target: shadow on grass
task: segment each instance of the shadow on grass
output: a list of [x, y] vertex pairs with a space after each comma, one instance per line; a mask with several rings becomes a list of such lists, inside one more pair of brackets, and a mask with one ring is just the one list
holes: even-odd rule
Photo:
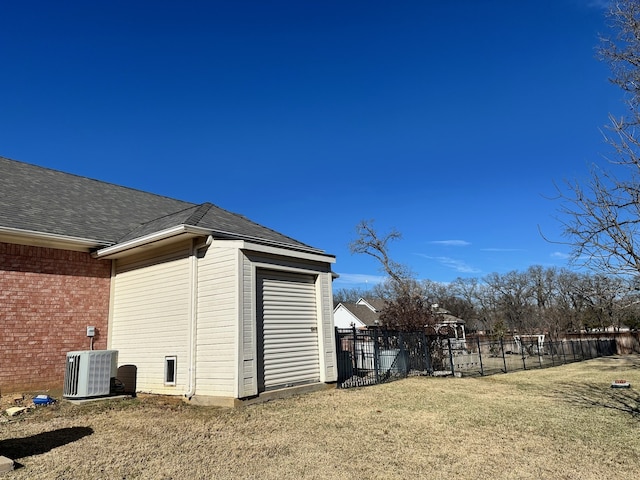
[[570, 384], [565, 390], [555, 392], [561, 394], [565, 401], [585, 407], [596, 407], [612, 409], [626, 413], [636, 418], [640, 419], [640, 393], [630, 388], [613, 388], [599, 384], [587, 384]]
[[600, 357], [594, 360], [589, 364], [589, 368], [598, 371], [606, 372], [611, 371], [618, 371], [622, 368], [633, 369], [640, 369], [640, 355], [614, 355], [616, 356], [604, 357]]
[[88, 427], [69, 427], [42, 433], [22, 438], [0, 440], [0, 453], [4, 456], [13, 460], [41, 454], [45, 453], [53, 449], [76, 441], [93, 433], [93, 429]]

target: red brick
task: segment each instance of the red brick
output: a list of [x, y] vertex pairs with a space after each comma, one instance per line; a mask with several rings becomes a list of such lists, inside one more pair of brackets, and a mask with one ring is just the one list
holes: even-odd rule
[[5, 392], [51, 388], [61, 388], [63, 382], [66, 352], [72, 350], [83, 350], [88, 348], [89, 342], [86, 336], [86, 325], [94, 325], [102, 334], [94, 340], [94, 349], [106, 349], [111, 262], [95, 260], [87, 253], [59, 250], [47, 248], [8, 244], [0, 242], [0, 319], [2, 326], [0, 333], [0, 389]]

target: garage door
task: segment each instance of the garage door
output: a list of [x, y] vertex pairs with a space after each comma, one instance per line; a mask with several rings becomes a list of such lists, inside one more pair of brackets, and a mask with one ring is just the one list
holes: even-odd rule
[[309, 275], [289, 274], [267, 271], [258, 271], [258, 341], [259, 357], [262, 361], [258, 371], [259, 389], [261, 391], [308, 383], [318, 382], [320, 377], [315, 284], [315, 277]]

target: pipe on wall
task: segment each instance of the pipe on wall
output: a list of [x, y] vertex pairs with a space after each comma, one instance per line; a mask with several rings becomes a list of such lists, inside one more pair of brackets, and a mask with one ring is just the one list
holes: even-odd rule
[[191, 265], [190, 292], [191, 303], [190, 307], [189, 346], [189, 384], [188, 391], [183, 395], [189, 400], [195, 395], [196, 387], [196, 367], [197, 359], [196, 355], [197, 341], [197, 304], [198, 298], [197, 294], [198, 288], [198, 251], [211, 245], [213, 241], [213, 236], [209, 235], [205, 242], [196, 244], [194, 240], [190, 257]]

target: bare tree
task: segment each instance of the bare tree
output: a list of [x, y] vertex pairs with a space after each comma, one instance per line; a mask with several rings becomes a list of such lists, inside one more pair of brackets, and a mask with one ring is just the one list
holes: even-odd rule
[[502, 275], [495, 273], [490, 274], [485, 277], [485, 281], [491, 290], [495, 300], [495, 304], [499, 319], [503, 321], [508, 329], [520, 333], [535, 333], [536, 328], [533, 304], [534, 290], [527, 274], [522, 272], [512, 271]]
[[423, 296], [432, 304], [438, 304], [445, 308], [449, 309], [445, 304], [451, 295], [449, 285], [427, 279], [421, 281], [421, 288]]
[[356, 227], [357, 238], [351, 242], [349, 246], [352, 253], [365, 254], [374, 258], [379, 262], [381, 270], [389, 276], [382, 286], [375, 287], [381, 298], [385, 298], [385, 306], [380, 316], [383, 326], [405, 330], [422, 329], [428, 324], [433, 323], [430, 305], [422, 298], [418, 283], [414, 277], [413, 272], [406, 266], [395, 261], [389, 256], [389, 243], [401, 238], [401, 234], [395, 229], [384, 235], [380, 235], [375, 229], [373, 220], [363, 220]]
[[[467, 332], [478, 330], [475, 322], [477, 315], [472, 300], [467, 297], [464, 297], [456, 287], [455, 283], [443, 283], [430, 280], [422, 280], [421, 285], [424, 298], [432, 305], [436, 304], [447, 311], [451, 314], [465, 321]], [[456, 280], [463, 282], [462, 278]]]
[[387, 301], [380, 317], [383, 326], [406, 331], [414, 331], [423, 330], [426, 326], [435, 325], [435, 318], [432, 312], [431, 305], [418, 294], [407, 294], [400, 295], [392, 302]]
[[458, 277], [451, 283], [450, 287], [452, 294], [461, 299], [467, 307], [459, 312], [454, 314], [466, 321], [468, 330], [489, 330], [491, 327], [491, 322], [488, 313], [489, 296], [488, 295], [489, 289], [485, 283], [476, 278], [462, 278]]
[[372, 289], [368, 289], [360, 288], [352, 287], [354, 288], [342, 288], [338, 289], [333, 292], [333, 298], [334, 302], [346, 302], [353, 303], [357, 302], [361, 298], [366, 298], [375, 295]]
[[604, 138], [612, 146], [613, 154], [605, 167], [593, 166], [590, 172], [590, 179], [584, 184], [578, 181], [566, 182], [566, 192], [559, 189], [561, 205], [559, 209], [563, 234], [571, 248], [571, 258], [574, 263], [585, 265], [603, 273], [637, 275], [640, 270], [640, 246], [638, 242], [640, 230], [640, 140], [636, 131], [640, 123], [640, 3], [636, 0], [620, 0], [612, 2], [608, 16], [615, 38], [601, 38], [600, 57], [609, 64], [612, 72], [611, 82], [622, 89], [628, 114], [618, 118], [612, 115]]
[[356, 231], [357, 237], [349, 245], [351, 253], [364, 254], [371, 256], [379, 262], [381, 270], [392, 280], [394, 286], [399, 294], [409, 292], [415, 283], [411, 270], [406, 266], [392, 260], [389, 254], [389, 245], [392, 241], [400, 239], [401, 235], [397, 230], [393, 229], [385, 235], [378, 234], [374, 226], [374, 220], [363, 220], [356, 227]]
[[571, 332], [580, 331], [582, 324], [581, 316], [585, 309], [585, 303], [583, 298], [578, 291], [578, 286], [581, 280], [581, 276], [579, 274], [566, 269], [561, 269], [557, 277], [557, 288], [555, 300], [555, 306], [552, 321], [549, 327], [550, 332], [554, 336], [561, 332]]

